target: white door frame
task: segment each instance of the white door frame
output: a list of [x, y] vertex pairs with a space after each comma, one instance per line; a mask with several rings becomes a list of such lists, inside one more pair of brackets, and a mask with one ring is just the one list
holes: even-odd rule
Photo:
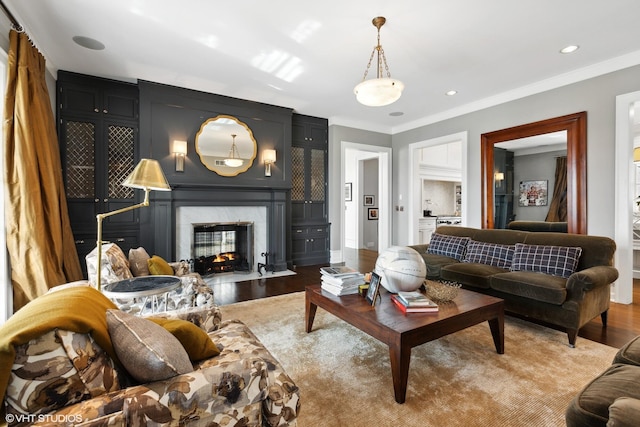
[[[379, 240], [378, 249], [379, 252], [391, 246], [392, 212], [391, 208], [392, 174], [392, 148], [373, 145], [341, 141], [341, 147], [340, 188], [345, 189], [345, 168], [346, 150], [349, 149], [368, 152], [377, 153], [379, 160], [379, 203], [378, 236]], [[340, 201], [340, 218], [341, 224], [340, 249], [342, 261], [344, 260], [345, 238], [345, 200], [341, 194]]]
[[640, 91], [616, 96], [616, 111], [615, 166], [615, 215], [612, 219], [615, 225], [615, 232], [614, 237], [617, 247], [615, 255], [615, 265], [619, 272], [619, 277], [612, 288], [612, 300], [619, 303], [629, 304], [633, 302], [633, 228], [632, 223], [633, 201], [636, 196], [630, 183], [635, 182], [633, 158], [632, 154], [633, 148], [632, 117], [634, 104], [640, 101]]
[[468, 152], [468, 132], [465, 131], [457, 133], [409, 144], [409, 156], [411, 160], [409, 163], [408, 178], [410, 195], [407, 205], [409, 211], [408, 238], [408, 244], [411, 245], [419, 243], [419, 233], [418, 226], [419, 218], [422, 217], [422, 205], [421, 198], [422, 180], [419, 173], [419, 150], [423, 148], [445, 144], [453, 142], [461, 141], [461, 157], [462, 211], [462, 225], [468, 225], [467, 221], [468, 211], [467, 207], [468, 191], [469, 187], [468, 182], [467, 162]]

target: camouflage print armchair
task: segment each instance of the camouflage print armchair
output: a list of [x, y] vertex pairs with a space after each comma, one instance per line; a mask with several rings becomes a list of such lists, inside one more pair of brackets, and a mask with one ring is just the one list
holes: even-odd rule
[[[4, 397], [6, 413], [3, 418], [11, 425], [136, 426], [156, 425], [161, 426], [195, 425], [218, 426], [295, 426], [300, 403], [298, 389], [279, 363], [244, 324], [237, 320], [221, 321], [219, 307], [210, 305], [153, 315], [157, 317], [187, 320], [204, 330], [219, 351], [218, 355], [192, 363], [192, 371], [171, 376], [163, 380], [141, 383], [132, 379], [136, 375], [123, 369], [114, 359], [124, 360], [114, 340], [113, 346], [118, 357], [114, 358], [98, 344], [100, 337], [96, 334], [72, 332], [56, 328], [28, 342], [15, 347], [15, 358]], [[5, 333], [4, 326], [16, 327], [10, 320], [0, 328], [0, 333]], [[148, 320], [124, 313], [137, 321]], [[104, 298], [107, 304], [113, 304]]]

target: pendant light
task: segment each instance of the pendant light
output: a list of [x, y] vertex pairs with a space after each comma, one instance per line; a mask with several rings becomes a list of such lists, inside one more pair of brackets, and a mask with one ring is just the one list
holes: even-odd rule
[[[380, 29], [387, 19], [383, 17], [377, 17], [372, 20], [372, 24], [378, 29], [377, 44], [373, 49], [363, 77], [363, 81], [354, 88], [354, 92], [358, 101], [362, 104], [368, 106], [383, 106], [391, 104], [400, 98], [404, 85], [401, 81], [391, 78], [390, 72], [384, 52], [380, 42]], [[376, 79], [365, 80], [373, 61], [374, 56], [376, 56]], [[383, 65], [386, 72], [386, 77], [383, 77]]]
[[243, 164], [243, 160], [239, 156], [236, 144], [235, 142], [236, 134], [231, 134], [232, 138], [232, 145], [229, 153], [229, 157], [224, 160], [225, 165], [231, 167], [238, 167]]

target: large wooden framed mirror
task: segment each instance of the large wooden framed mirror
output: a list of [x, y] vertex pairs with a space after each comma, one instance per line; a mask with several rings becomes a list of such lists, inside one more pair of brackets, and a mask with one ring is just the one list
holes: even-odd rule
[[494, 228], [494, 190], [495, 186], [494, 161], [494, 146], [498, 143], [545, 134], [566, 131], [567, 143], [567, 228], [569, 233], [587, 234], [587, 206], [586, 137], [586, 111], [549, 119], [486, 133], [481, 135], [482, 213], [482, 228]]

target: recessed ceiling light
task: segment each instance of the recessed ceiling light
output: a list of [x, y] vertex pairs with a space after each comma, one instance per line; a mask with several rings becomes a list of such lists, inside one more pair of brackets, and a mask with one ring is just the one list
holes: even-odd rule
[[88, 49], [95, 50], [105, 50], [105, 45], [99, 41], [92, 38], [81, 36], [75, 36], [71, 39], [77, 44]]
[[450, 90], [445, 93], [448, 96], [452, 96], [458, 93], [457, 92], [456, 90]]
[[569, 45], [560, 50], [560, 53], [567, 54], [572, 53], [578, 50], [580, 46], [576, 45]]
[[394, 117], [401, 116], [405, 113], [401, 112], [392, 112], [390, 113], [389, 114], [389, 115]]

